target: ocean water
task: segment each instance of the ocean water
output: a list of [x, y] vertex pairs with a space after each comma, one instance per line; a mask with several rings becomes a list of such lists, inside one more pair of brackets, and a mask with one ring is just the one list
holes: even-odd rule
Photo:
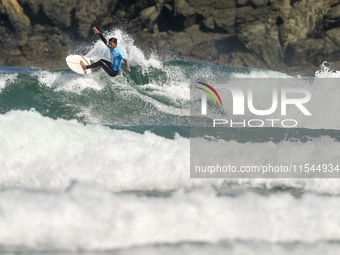
[[[201, 80], [239, 78], [287, 78], [286, 74], [268, 70], [219, 66], [203, 63], [180, 61], [161, 62], [154, 56], [146, 56], [128, 35], [117, 30], [105, 35], [120, 38], [119, 46], [126, 54], [131, 63], [131, 74], [124, 69], [116, 78], [110, 78], [101, 70], [90, 76], [81, 76], [67, 69], [51, 71], [35, 68], [0, 67], [0, 254], [243, 254], [337, 254], [340, 250], [340, 179], [264, 179], [190, 179], [190, 84], [193, 78]], [[245, 162], [255, 158], [263, 162], [273, 159], [290, 161], [292, 152], [310, 162], [316, 159], [340, 163], [340, 123], [335, 121], [326, 126], [310, 126], [309, 122], [298, 128], [230, 128], [211, 135], [214, 139], [206, 139], [205, 134], [199, 134], [193, 139], [201, 139], [209, 146], [219, 144], [226, 145], [237, 162]], [[106, 47], [99, 41], [87, 48], [77, 49], [93, 59], [108, 58]], [[340, 78], [339, 71], [333, 70], [324, 62], [312, 79]], [[326, 93], [340, 93], [340, 85]], [[331, 114], [335, 114], [337, 109], [330, 109]]]

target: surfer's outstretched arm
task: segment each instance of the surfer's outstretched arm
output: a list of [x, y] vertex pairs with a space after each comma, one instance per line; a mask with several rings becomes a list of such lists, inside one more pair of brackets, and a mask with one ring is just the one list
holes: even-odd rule
[[94, 33], [98, 34], [101, 39], [104, 43], [106, 45], [107, 44], [107, 40], [105, 38], [95, 26], [93, 27]]

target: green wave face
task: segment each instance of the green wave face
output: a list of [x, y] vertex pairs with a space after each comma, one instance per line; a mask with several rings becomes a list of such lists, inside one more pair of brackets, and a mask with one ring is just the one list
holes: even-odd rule
[[195, 79], [204, 80], [213, 77], [224, 79], [236, 73], [248, 73], [252, 70], [245, 68], [234, 68], [211, 65], [202, 63], [183, 61], [171, 61], [162, 63], [159, 67], [133, 66], [131, 72], [127, 72], [123, 67], [121, 72], [116, 78], [110, 78], [101, 70], [90, 76], [83, 76], [76, 74], [69, 70], [47, 71], [32, 69], [8, 68], [1, 68], [0, 73], [0, 113], [5, 113], [11, 110], [28, 110], [33, 108], [43, 115], [53, 118], [76, 119], [84, 123], [99, 123], [111, 125], [172, 125], [189, 126], [189, 91], [190, 83]]

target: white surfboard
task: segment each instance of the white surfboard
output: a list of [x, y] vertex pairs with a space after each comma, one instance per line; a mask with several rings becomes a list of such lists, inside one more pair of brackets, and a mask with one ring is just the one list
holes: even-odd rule
[[78, 55], [70, 55], [66, 57], [66, 62], [70, 69], [75, 72], [79, 74], [86, 75], [92, 74], [92, 70], [90, 69], [83, 70], [80, 64], [80, 61], [84, 61], [82, 62], [86, 65], [90, 65], [93, 61], [86, 57]]

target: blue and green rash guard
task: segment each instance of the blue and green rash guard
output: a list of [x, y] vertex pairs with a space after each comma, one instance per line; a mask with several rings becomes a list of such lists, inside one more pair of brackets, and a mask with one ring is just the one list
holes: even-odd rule
[[117, 47], [116, 47], [113, 49], [112, 50], [109, 46], [109, 42], [107, 42], [106, 45], [109, 48], [111, 56], [111, 68], [115, 71], [119, 71], [121, 67], [121, 60], [126, 58], [126, 57], [122, 51]]

